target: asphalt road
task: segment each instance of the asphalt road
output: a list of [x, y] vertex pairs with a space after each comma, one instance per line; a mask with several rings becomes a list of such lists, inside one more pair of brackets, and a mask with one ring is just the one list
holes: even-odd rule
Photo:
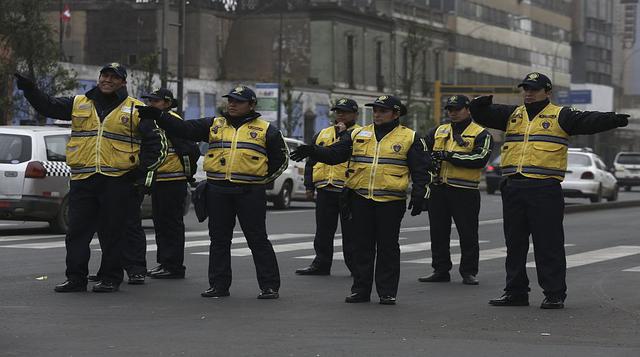
[[[308, 203], [299, 203], [288, 211], [269, 210], [267, 226], [279, 260], [282, 282], [281, 299], [272, 301], [255, 299], [258, 289], [252, 260], [244, 242], [232, 245], [234, 277], [230, 298], [203, 299], [198, 294], [207, 287], [208, 239], [205, 224], [197, 224], [191, 212], [187, 217], [188, 242], [186, 251], [187, 279], [171, 281], [148, 280], [145, 286], [122, 285], [120, 292], [112, 294], [79, 293], [59, 294], [53, 292], [53, 286], [64, 280], [64, 238], [49, 234], [39, 224], [0, 221], [0, 285], [0, 356], [443, 356], [505, 356], [640, 356], [640, 219], [640, 208], [613, 209], [569, 214], [565, 219], [568, 262], [568, 296], [565, 310], [542, 310], [538, 307], [543, 297], [535, 277], [535, 268], [529, 269], [532, 290], [529, 307], [490, 307], [486, 301], [501, 294], [504, 282], [504, 245], [499, 196], [483, 196], [480, 232], [480, 286], [463, 286], [454, 265], [451, 283], [428, 284], [417, 282], [416, 278], [431, 271], [426, 214], [418, 217], [405, 216], [401, 236], [402, 262], [397, 306], [378, 305], [375, 292], [369, 304], [344, 304], [351, 282], [340, 256], [338, 247], [331, 277], [297, 277], [293, 270], [311, 263], [314, 226], [313, 211]], [[148, 262], [151, 267], [155, 262], [153, 231], [150, 221], [145, 221], [149, 242]], [[621, 199], [640, 199], [640, 190], [621, 194]], [[94, 272], [99, 264], [99, 251], [94, 251], [90, 266]], [[587, 203], [583, 200], [568, 200], [570, 204]], [[234, 236], [243, 237], [238, 225]], [[458, 255], [459, 249], [452, 246], [452, 255]]]

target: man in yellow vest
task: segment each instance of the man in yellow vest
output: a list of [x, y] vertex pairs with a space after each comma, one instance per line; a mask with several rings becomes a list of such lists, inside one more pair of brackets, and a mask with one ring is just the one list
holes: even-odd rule
[[[158, 169], [155, 183], [152, 188], [152, 213], [157, 246], [157, 261], [158, 265], [147, 272], [148, 276], [155, 279], [179, 279], [184, 278], [186, 269], [184, 265], [185, 228], [183, 218], [185, 202], [187, 191], [187, 181], [192, 177], [196, 163], [193, 159], [193, 153], [199, 154], [195, 142], [176, 137], [167, 133], [168, 145], [168, 154], [166, 160]], [[160, 88], [142, 97], [147, 100], [149, 105], [159, 109], [175, 118], [182, 120], [180, 116], [171, 110], [178, 105], [171, 91], [165, 88]]]
[[123, 66], [117, 63], [110, 63], [101, 69], [97, 85], [84, 95], [53, 98], [40, 91], [31, 80], [16, 74], [18, 88], [24, 91], [25, 97], [39, 114], [52, 118], [71, 121], [72, 131], [66, 150], [66, 160], [71, 172], [70, 190], [68, 196], [69, 229], [66, 238], [66, 271], [67, 281], [54, 287], [56, 292], [71, 292], [86, 291], [90, 249], [89, 244], [97, 231], [102, 253], [100, 280], [93, 288], [93, 292], [116, 292], [123, 278], [122, 253], [125, 242], [127, 216], [134, 214], [130, 201], [138, 190], [149, 190], [156, 170], [166, 157], [166, 140], [161, 130], [152, 122], [141, 123], [135, 106], [142, 103], [129, 96], [126, 87], [127, 72]]
[[291, 154], [291, 159], [298, 161], [310, 156], [313, 160], [333, 165], [349, 161], [345, 192], [351, 193], [350, 205], [353, 223], [354, 256], [353, 283], [350, 295], [346, 297], [345, 302], [350, 303], [369, 302], [374, 278], [381, 305], [395, 305], [400, 271], [399, 232], [404, 211], [410, 175], [413, 185], [409, 207], [413, 216], [421, 213], [430, 180], [431, 161], [426, 151], [424, 141], [416, 137], [414, 131], [399, 124], [399, 118], [403, 105], [397, 97], [384, 95], [377, 98], [374, 102], [366, 105], [373, 107], [374, 123], [342, 135], [340, 141], [330, 146], [303, 145]]
[[431, 275], [419, 278], [419, 282], [449, 282], [452, 265], [450, 254], [450, 240], [452, 217], [455, 223], [459, 238], [459, 244], [461, 251], [461, 259], [459, 269], [463, 284], [478, 285], [477, 279], [479, 256], [478, 231], [478, 219], [480, 208], [480, 194], [478, 189], [482, 170], [490, 158], [492, 145], [492, 138], [490, 133], [471, 119], [469, 108], [470, 100], [463, 94], [449, 97], [445, 107], [451, 122], [431, 129], [425, 139], [428, 148], [434, 160], [441, 163], [435, 182], [431, 184], [430, 207], [435, 207], [429, 211], [432, 263], [434, 271]]
[[538, 280], [545, 297], [540, 307], [544, 309], [563, 309], [566, 296], [566, 263], [563, 226], [564, 202], [561, 186], [566, 170], [569, 139], [571, 135], [593, 134], [628, 125], [628, 115], [611, 112], [584, 112], [552, 104], [549, 99], [552, 94], [552, 84], [548, 77], [537, 72], [528, 73], [521, 83], [524, 105], [515, 106], [492, 104], [492, 96], [478, 97], [471, 102], [470, 108], [472, 116], [479, 124], [506, 132], [504, 145], [501, 150], [501, 173], [506, 177], [501, 186], [505, 239], [507, 248], [505, 293], [501, 297], [488, 301], [493, 306], [528, 306], [529, 282], [526, 271], [526, 264], [530, 235], [532, 236]]
[[[296, 270], [297, 275], [329, 275], [333, 258], [334, 237], [339, 216], [342, 234], [342, 248], [345, 265], [352, 272], [352, 232], [351, 222], [343, 217], [340, 213], [340, 198], [346, 179], [347, 164], [329, 165], [308, 159], [305, 166], [305, 172], [304, 183], [308, 194], [312, 199], [316, 190], [316, 232], [314, 240], [314, 247], [316, 256], [310, 266]], [[312, 142], [320, 146], [328, 146], [338, 141], [341, 133], [347, 130], [353, 130], [361, 127], [356, 124], [358, 116], [358, 103], [348, 98], [340, 98], [331, 109], [336, 115], [336, 124], [322, 130], [313, 137]]]
[[254, 91], [245, 86], [238, 86], [225, 95], [228, 100], [227, 111], [218, 117], [182, 121], [154, 107], [139, 107], [142, 119], [153, 119], [170, 135], [194, 141], [206, 141], [210, 144], [204, 160], [204, 169], [207, 173], [206, 192], [206, 206], [211, 241], [209, 259], [209, 287], [200, 296], [217, 298], [228, 296], [231, 283], [231, 254], [230, 250], [233, 232], [237, 217], [252, 253], [260, 289], [258, 299], [275, 299], [279, 297], [280, 277], [275, 253], [266, 233], [266, 184], [276, 179], [288, 166], [288, 151], [280, 131], [254, 111], [257, 101]]

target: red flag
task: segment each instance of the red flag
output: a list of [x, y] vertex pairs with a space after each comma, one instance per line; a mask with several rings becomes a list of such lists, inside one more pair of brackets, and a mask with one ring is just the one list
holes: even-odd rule
[[68, 4], [65, 4], [64, 9], [60, 16], [61, 16], [61, 20], [64, 22], [69, 22], [71, 19], [71, 12]]

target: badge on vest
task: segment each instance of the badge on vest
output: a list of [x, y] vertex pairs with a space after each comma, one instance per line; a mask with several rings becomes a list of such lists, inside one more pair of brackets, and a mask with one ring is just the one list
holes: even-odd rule
[[216, 125], [212, 128], [212, 130], [214, 134], [218, 134], [218, 130], [220, 126]]
[[257, 132], [253, 131], [252, 130], [249, 134], [252, 139], [256, 139], [257, 135], [258, 136]]
[[372, 137], [373, 133], [369, 131], [363, 131], [365, 130], [361, 131], [360, 131], [357, 136], [368, 137]]
[[80, 110], [86, 110], [91, 109], [91, 104], [85, 103], [84, 104], [80, 104], [77, 109]]
[[126, 125], [127, 124], [129, 123], [129, 118], [130, 120], [129, 116], [122, 115], [120, 118], [121, 123]]
[[543, 121], [541, 125], [543, 129], [548, 130], [551, 126], [551, 122], [547, 121]]
[[400, 144], [394, 144], [392, 147], [393, 151], [397, 153], [401, 151], [402, 147], [402, 145]]

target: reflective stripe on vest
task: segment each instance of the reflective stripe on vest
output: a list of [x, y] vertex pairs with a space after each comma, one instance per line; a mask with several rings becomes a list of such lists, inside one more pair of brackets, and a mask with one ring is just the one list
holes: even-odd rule
[[507, 125], [504, 145], [502, 146], [501, 161], [502, 174], [506, 176], [520, 174], [527, 177], [539, 179], [553, 178], [563, 181], [566, 172], [569, 135], [559, 126], [558, 117], [562, 108], [549, 103], [536, 117], [530, 121], [525, 106], [521, 106], [515, 109], [508, 120]]
[[[346, 173], [348, 166], [347, 162], [334, 165], [329, 165], [318, 161], [313, 168], [312, 180], [316, 188], [325, 188], [332, 186], [339, 188], [343, 188], [346, 181]], [[330, 146], [338, 140], [335, 127], [331, 126], [321, 130], [316, 139], [315, 144], [321, 146]], [[354, 130], [360, 128], [356, 123], [347, 130]]]
[[204, 169], [207, 173], [207, 178], [213, 180], [226, 180], [239, 183], [262, 183], [266, 178], [268, 167], [267, 163], [266, 134], [269, 126], [268, 122], [258, 118], [245, 123], [236, 129], [232, 125], [228, 124], [225, 118], [220, 117], [214, 119], [209, 134], [209, 148], [204, 160]]
[[407, 154], [414, 140], [415, 132], [403, 126], [396, 127], [378, 142], [375, 137], [374, 127], [373, 124], [356, 130], [351, 133], [353, 143], [352, 154], [346, 186], [354, 190], [360, 195], [368, 199], [381, 202], [405, 199], [409, 180], [409, 170], [407, 162]]

